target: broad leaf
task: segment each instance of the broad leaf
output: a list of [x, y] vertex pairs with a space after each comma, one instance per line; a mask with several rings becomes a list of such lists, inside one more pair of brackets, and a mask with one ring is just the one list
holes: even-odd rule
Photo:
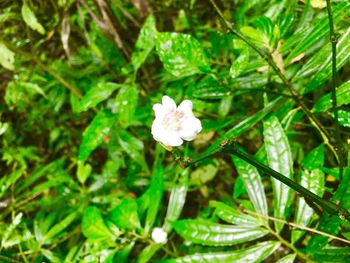
[[117, 95], [115, 100], [115, 104], [116, 112], [117, 112], [120, 124], [122, 127], [126, 128], [131, 125], [132, 122], [134, 118], [134, 116], [138, 101], [138, 89], [136, 85], [130, 84], [132, 85], [127, 85], [123, 86]]
[[[287, 177], [291, 179], [293, 178], [293, 166], [292, 155], [288, 139], [278, 119], [273, 114], [263, 122], [264, 126], [264, 143], [267, 155], [268, 163], [271, 168]], [[275, 217], [279, 218], [283, 218], [287, 219], [290, 212], [289, 211], [292, 199], [292, 191], [290, 188], [279, 181], [271, 177], [274, 195], [274, 213]], [[280, 232], [283, 227], [283, 223], [275, 222], [276, 231]]]
[[91, 152], [101, 144], [106, 136], [108, 136], [112, 126], [115, 120], [115, 115], [108, 111], [102, 111], [95, 116], [93, 120], [83, 133], [83, 139], [81, 144], [79, 148], [78, 160], [85, 161], [89, 156]]
[[155, 41], [157, 34], [156, 26], [155, 22], [155, 18], [153, 14], [152, 14], [150, 15], [149, 15], [139, 33], [138, 38], [135, 45], [135, 49], [131, 57], [131, 62], [134, 67], [135, 71], [137, 71], [144, 62], [149, 54], [151, 52], [155, 45]]
[[313, 170], [318, 168], [322, 168], [324, 163], [325, 156], [324, 151], [324, 144], [320, 144], [319, 146], [315, 148], [311, 151], [305, 157], [302, 161], [301, 164], [305, 169], [309, 170]]
[[176, 232], [188, 241], [198, 244], [213, 246], [224, 246], [238, 244], [257, 239], [268, 234], [267, 230], [259, 227], [253, 228], [251, 226], [233, 225], [228, 225], [213, 223], [209, 221], [205, 221], [200, 219], [190, 219], [177, 221], [173, 224], [173, 226]]
[[114, 91], [122, 86], [122, 85], [110, 82], [99, 82], [98, 84], [94, 86], [86, 93], [82, 99], [79, 104], [79, 112], [85, 111], [90, 108], [95, 107], [96, 105], [110, 97], [110, 96]]
[[90, 239], [94, 241], [103, 241], [108, 240], [111, 238], [111, 234], [109, 230], [105, 224], [103, 219], [102, 217], [102, 213], [95, 207], [91, 206], [87, 208], [83, 214], [82, 223], [82, 231], [85, 236]]
[[0, 42], [0, 64], [5, 68], [9, 70], [14, 70], [15, 54], [15, 53], [11, 51], [11, 50], [6, 47], [6, 45]]
[[[349, 81], [336, 88], [337, 104], [338, 107], [344, 105], [349, 104], [350, 102], [350, 95], [349, 97], [350, 91], [350, 81]], [[319, 100], [318, 101], [315, 105], [313, 109], [313, 112], [323, 112], [328, 110], [332, 108], [332, 104], [331, 100], [332, 96], [331, 93], [328, 93]]]
[[201, 263], [205, 262], [216, 263], [235, 263], [248, 262], [250, 263], [261, 262], [273, 253], [277, 249], [280, 247], [280, 243], [273, 241], [269, 241], [267, 242], [262, 242], [250, 247], [243, 249], [234, 251], [226, 252], [199, 253], [198, 253], [180, 258], [166, 260], [162, 260], [159, 262], [166, 263]]
[[159, 33], [156, 42], [156, 48], [159, 56], [166, 70], [173, 75], [177, 77], [183, 77], [192, 75], [198, 73], [206, 73], [210, 72], [210, 64], [208, 59], [203, 49], [200, 44], [195, 38], [190, 35], [177, 33]]
[[[324, 173], [318, 169], [310, 171], [305, 170], [301, 172], [301, 180], [300, 184], [307, 189], [319, 196], [322, 197], [324, 190], [324, 186], [325, 182], [324, 177]], [[312, 219], [314, 212], [312, 208], [308, 206], [304, 198], [298, 197], [297, 202], [297, 207], [294, 219], [294, 223], [303, 226], [308, 226]], [[300, 239], [304, 232], [305, 231], [295, 230], [292, 233], [292, 242], [294, 243]]]
[[241, 51], [240, 55], [237, 58], [232, 64], [230, 68], [230, 73], [231, 77], [235, 79], [236, 78], [240, 76], [245, 69], [249, 60], [249, 49], [247, 48], [243, 48]]
[[257, 212], [263, 215], [268, 215], [267, 203], [263, 184], [259, 173], [255, 167], [242, 160], [236, 156], [232, 155], [232, 159], [239, 175], [242, 179], [250, 199], [254, 207]]
[[38, 21], [33, 11], [31, 10], [26, 1], [24, 1], [21, 12], [22, 12], [22, 15], [23, 19], [28, 26], [32, 29], [40, 33], [41, 34], [45, 34], [45, 30], [41, 24]]
[[338, 118], [339, 124], [344, 125], [342, 126], [346, 127], [350, 128], [350, 113], [349, 111], [339, 110], [338, 113]]
[[114, 224], [120, 228], [129, 230], [136, 229], [140, 228], [141, 226], [140, 221], [138, 215], [138, 208], [137, 203], [134, 199], [130, 199], [126, 198], [121, 201], [121, 203], [112, 210], [109, 212], [108, 217], [109, 221], [110, 221]]

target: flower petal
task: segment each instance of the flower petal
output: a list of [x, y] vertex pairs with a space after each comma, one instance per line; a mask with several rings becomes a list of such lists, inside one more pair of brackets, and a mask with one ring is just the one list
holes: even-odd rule
[[162, 97], [162, 104], [165, 111], [175, 111], [176, 109], [176, 104], [174, 100], [168, 96], [167, 97], [166, 95]]
[[192, 102], [189, 100], [185, 100], [178, 106], [177, 110], [182, 113], [186, 116], [193, 116], [193, 114], [192, 110], [193, 106]]
[[197, 135], [202, 129], [201, 123], [200, 120], [195, 117], [185, 118], [184, 120], [181, 124], [181, 129], [179, 130], [179, 134], [181, 138], [187, 141], [191, 141], [195, 139]]
[[160, 142], [166, 146], [170, 146], [175, 147], [179, 146], [183, 144], [183, 141], [177, 131], [172, 131], [166, 130], [162, 122], [162, 119], [158, 118], [157, 118], [153, 121], [152, 126], [152, 130], [151, 130], [153, 137], [156, 141]]

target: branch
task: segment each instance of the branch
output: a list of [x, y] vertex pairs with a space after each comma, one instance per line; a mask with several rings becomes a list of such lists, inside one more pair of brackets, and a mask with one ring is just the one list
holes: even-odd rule
[[208, 153], [204, 154], [193, 160], [189, 158], [176, 158], [182, 168], [186, 168], [194, 164], [199, 162], [204, 159], [208, 158], [219, 153], [226, 153], [234, 155], [252, 165], [262, 172], [278, 180], [293, 189], [310, 202], [317, 205], [330, 214], [337, 214], [339, 218], [343, 220], [346, 219], [350, 221], [350, 212], [344, 208], [333, 203], [325, 200], [315, 194], [302, 186], [296, 182], [292, 180], [280, 173], [265, 165], [251, 157], [247, 154], [240, 151], [236, 145], [232, 140], [225, 140], [219, 147]]
[[338, 116], [336, 89], [338, 77], [337, 72], [337, 58], [336, 60], [337, 52], [336, 47], [337, 43], [337, 39], [335, 35], [333, 18], [330, 0], [326, 0], [327, 4], [327, 8], [329, 24], [330, 34], [330, 40], [332, 47], [332, 91], [331, 95], [332, 109], [334, 115], [335, 121], [335, 136], [337, 145], [336, 150], [339, 157], [339, 178], [341, 181], [343, 174], [343, 170], [345, 165], [345, 161], [344, 157], [346, 156], [343, 145], [342, 140], [340, 133], [340, 129]]
[[283, 83], [288, 89], [294, 100], [300, 107], [306, 115], [312, 124], [314, 125], [321, 135], [325, 143], [331, 150], [339, 162], [339, 157], [337, 152], [331, 143], [331, 138], [327, 131], [323, 126], [319, 120], [315, 117], [305, 104], [302, 99], [299, 93], [293, 88], [292, 84], [282, 72], [276, 64], [273, 59], [271, 55], [262, 50], [258, 47], [251, 41], [233, 27], [232, 24], [225, 19], [223, 14], [219, 8], [216, 4], [214, 0], [210, 0], [210, 1], [223, 22], [227, 29], [246, 43], [262, 57], [273, 69], [282, 81]]

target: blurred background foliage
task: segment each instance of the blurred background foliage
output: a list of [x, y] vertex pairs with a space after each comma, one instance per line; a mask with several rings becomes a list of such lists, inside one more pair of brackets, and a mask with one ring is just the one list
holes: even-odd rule
[[[239, 159], [220, 156], [204, 161], [197, 167], [184, 170], [178, 167], [171, 154], [153, 141], [150, 130], [154, 115], [151, 107], [165, 94], [177, 100], [192, 99], [195, 115], [202, 120], [203, 130], [196, 140], [181, 147], [186, 156], [194, 157], [224, 138], [236, 138], [243, 148], [261, 161], [297, 180], [320, 196], [330, 199], [340, 184], [336, 159], [324, 139], [310, 123], [276, 73], [252, 48], [227, 30], [209, 1], [97, 0], [1, 0], [0, 5], [0, 101], [0, 143], [1, 147], [0, 204], [0, 262], [143, 262], [170, 259], [201, 252], [200, 256], [180, 259], [168, 262], [208, 262], [214, 258], [219, 262], [249, 261], [290, 262], [311, 259], [322, 262], [347, 262], [350, 252], [345, 243], [310, 233], [283, 228], [284, 224], [273, 222], [240, 212], [242, 208], [317, 228], [349, 240], [350, 225], [333, 218], [324, 219], [286, 188], [287, 196], [277, 196], [269, 178]], [[306, 104], [319, 119], [334, 140], [334, 119], [330, 104], [331, 49], [325, 0], [292, 1], [237, 0], [217, 2], [228, 21], [253, 43], [271, 56], [280, 70], [292, 83]], [[335, 27], [337, 39], [338, 101], [342, 141], [349, 141], [350, 113], [348, 106], [350, 102], [349, 64], [350, 52], [350, 3], [346, 1], [332, 1]], [[162, 226], [169, 233], [167, 245], [154, 243], [150, 236], [153, 226]], [[349, 188], [345, 184], [337, 198], [349, 209], [350, 198], [345, 196]], [[350, 176], [347, 168], [344, 176]]]

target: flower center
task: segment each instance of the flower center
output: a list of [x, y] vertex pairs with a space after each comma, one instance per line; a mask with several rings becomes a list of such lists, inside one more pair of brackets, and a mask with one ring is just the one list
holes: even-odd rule
[[164, 118], [162, 123], [165, 129], [169, 131], [178, 131], [181, 127], [181, 120], [184, 115], [184, 114], [176, 110], [174, 111], [172, 111], [166, 114]]

